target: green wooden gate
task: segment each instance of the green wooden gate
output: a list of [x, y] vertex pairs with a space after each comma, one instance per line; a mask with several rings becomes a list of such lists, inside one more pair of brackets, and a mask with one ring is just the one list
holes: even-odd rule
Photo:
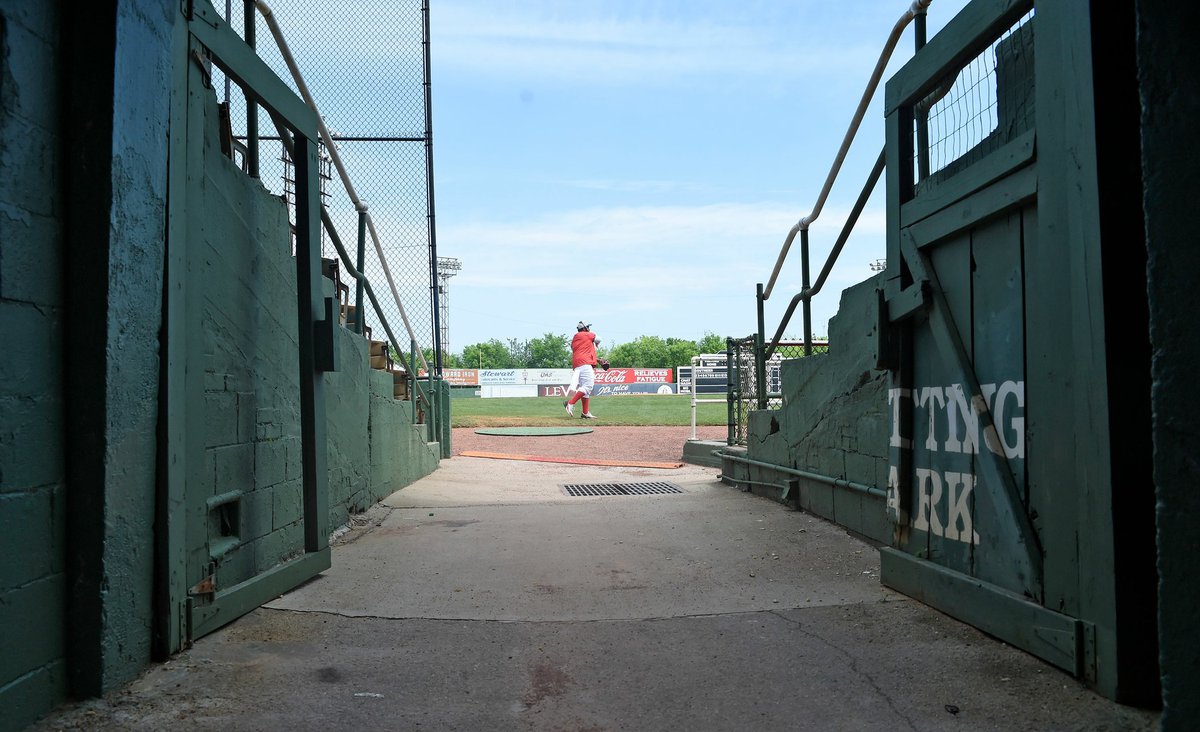
[[[316, 117], [217, 14], [207, 0], [193, 0], [187, 20], [176, 28], [176, 60], [172, 116], [164, 382], [166, 443], [161, 463], [165, 474], [164, 498], [160, 503], [160, 648], [170, 654], [329, 567], [324, 415], [321, 371], [330, 368], [327, 332], [333, 324], [321, 289]], [[294, 258], [284, 204], [238, 170], [222, 152], [211, 75], [215, 66], [241, 87], [293, 138], [295, 147]], [[245, 363], [221, 363], [218, 340]], [[270, 337], [284, 346], [263, 354]], [[261, 294], [287, 291], [290, 301]], [[238, 332], [233, 336], [213, 335], [220, 328]]]
[[1120, 614], [1120, 544], [1144, 546], [1154, 538], [1132, 528], [1122, 537], [1113, 513], [1113, 435], [1105, 415], [1112, 386], [1105, 379], [1103, 303], [1098, 225], [1092, 225], [1096, 168], [1090, 68], [1089, 8], [1060, 5], [1035, 13], [1033, 1], [975, 0], [886, 85], [888, 262], [885, 290], [880, 293], [879, 367], [892, 371], [888, 511], [894, 526], [893, 542], [882, 550], [882, 582], [999, 637], [1085, 679], [1116, 699], [1152, 698], [1154, 647], [1132, 649], [1136, 628], [1154, 625], [1153, 605]]

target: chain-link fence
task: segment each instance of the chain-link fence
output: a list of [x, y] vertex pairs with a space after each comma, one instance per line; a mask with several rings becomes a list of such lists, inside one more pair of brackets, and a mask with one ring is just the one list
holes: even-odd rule
[[[762, 388], [760, 389], [760, 372], [758, 367], [762, 354], [756, 346], [756, 336], [751, 335], [740, 339], [730, 339], [728, 343], [732, 359], [729, 370], [730, 395], [734, 402], [734, 432], [736, 444], [746, 445], [748, 433], [748, 413], [764, 404], [766, 409], [777, 410], [783, 406], [782, 361], [806, 356], [803, 341], [781, 341], [762, 367]], [[829, 347], [827, 342], [813, 342], [813, 355], [827, 352]]]
[[[420, 349], [434, 349], [437, 340], [436, 283], [436, 243], [433, 212], [430, 116], [427, 109], [427, 0], [367, 0], [349, 5], [298, 0], [272, 0], [270, 8], [332, 139], [357, 197], [366, 205], [394, 286]], [[353, 259], [356, 253], [359, 227], [358, 212], [323, 144], [320, 150], [323, 200], [339, 238]], [[259, 113], [259, 173], [264, 187], [291, 200], [293, 167], [267, 114]], [[388, 323], [404, 351], [408, 351], [408, 334], [369, 229], [363, 271], [371, 282]], [[245, 100], [236, 84], [230, 84], [217, 73], [213, 80], [219, 101], [227, 103], [234, 143], [245, 145], [249, 128]], [[263, 19], [252, 10], [256, 52], [294, 91], [300, 91]], [[355, 306], [355, 282], [332, 261], [339, 257], [327, 233], [323, 233], [323, 255], [346, 288], [339, 293], [345, 306]], [[241, 0], [216, 1], [217, 8], [237, 31], [245, 33], [248, 4]], [[386, 339], [368, 299], [364, 298], [365, 322], [375, 340]]]
[[925, 137], [924, 144], [915, 145], [916, 164], [914, 168], [919, 182], [935, 182], [947, 177], [1033, 128], [1034, 124], [1034, 11], [1030, 11], [986, 49], [945, 79], [915, 110], [918, 139]]

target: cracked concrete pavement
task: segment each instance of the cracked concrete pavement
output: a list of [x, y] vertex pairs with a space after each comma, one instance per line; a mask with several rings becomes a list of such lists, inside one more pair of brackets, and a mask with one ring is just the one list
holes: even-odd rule
[[[1157, 730], [1157, 714], [1111, 703], [1051, 666], [880, 585], [878, 552], [839, 527], [721, 483], [716, 469], [687, 466], [674, 470], [603, 468], [457, 457], [361, 516], [335, 543], [331, 570], [212, 634], [115, 694], [62, 709], [34, 729], [185, 729], [678, 730]], [[685, 491], [679, 495], [572, 498], [564, 495], [563, 482], [670, 481]]]

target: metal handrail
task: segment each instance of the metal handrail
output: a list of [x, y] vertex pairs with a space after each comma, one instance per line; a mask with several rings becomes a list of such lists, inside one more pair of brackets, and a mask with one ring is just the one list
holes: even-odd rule
[[[400, 314], [411, 340], [415, 340], [415, 334], [399, 296], [371, 216], [366, 211], [366, 205], [358, 196], [316, 104], [311, 95], [270, 8], [263, 0], [254, 0], [254, 5], [266, 23], [306, 105], [316, 114], [319, 133], [349, 197], [357, 210], [365, 214], [367, 225], [383, 270]], [[339, 246], [339, 251], [349, 270], [361, 281], [365, 281], [364, 276], [349, 264], [348, 258]], [[423, 354], [418, 350], [417, 355], [427, 374], [433, 372]], [[371, 298], [382, 321], [382, 313], [372, 292]], [[393, 343], [398, 355], [404, 353]], [[409, 369], [415, 381], [415, 372]], [[390, 331], [385, 323], [385, 330]]]
[[888, 62], [905, 27], [917, 16], [925, 14], [932, 0], [914, 0], [910, 7], [895, 24], [885, 44], [847, 131], [812, 212], [798, 221], [789, 232], [763, 294], [763, 300], [768, 299], [796, 234], [807, 229], [818, 218], [851, 144], [855, 136]]
[[814, 285], [805, 287], [791, 299], [774, 337], [770, 343], [765, 345], [766, 349], [764, 358], [769, 359], [779, 346], [785, 330], [798, 304], [802, 301], [807, 301], [820, 292], [870, 197], [885, 167], [885, 150], [881, 150], [880, 154], [834, 245]]

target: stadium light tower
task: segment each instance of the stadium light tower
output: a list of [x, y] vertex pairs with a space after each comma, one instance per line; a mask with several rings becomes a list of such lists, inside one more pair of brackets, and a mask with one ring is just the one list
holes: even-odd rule
[[456, 258], [438, 256], [437, 262], [437, 272], [439, 292], [440, 328], [440, 340], [442, 351], [446, 354], [450, 353], [448, 305], [448, 280], [460, 271], [462, 267], [461, 261]]

